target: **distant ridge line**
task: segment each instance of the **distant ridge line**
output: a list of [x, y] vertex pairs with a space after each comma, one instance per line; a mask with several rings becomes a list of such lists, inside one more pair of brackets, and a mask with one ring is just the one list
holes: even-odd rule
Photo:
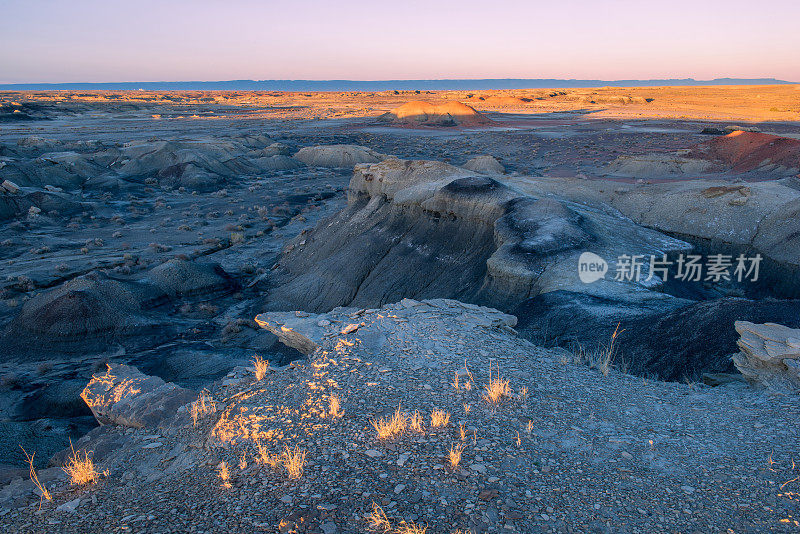
[[533, 79], [453, 79], [360, 81], [356, 80], [239, 80], [215, 81], [137, 82], [33, 83], [0, 84], [0, 90], [136, 90], [159, 91], [198, 90], [285, 91], [339, 91], [438, 90], [543, 89], [614, 87], [694, 86], [713, 85], [776, 85], [797, 83], [771, 78], [719, 78], [711, 80], [685, 79], [624, 80]]

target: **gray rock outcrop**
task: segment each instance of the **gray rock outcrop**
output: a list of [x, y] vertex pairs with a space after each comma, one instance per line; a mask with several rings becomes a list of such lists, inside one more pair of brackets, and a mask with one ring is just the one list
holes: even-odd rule
[[134, 428], [155, 428], [175, 416], [179, 408], [197, 399], [196, 393], [171, 383], [167, 383], [157, 377], [145, 375], [133, 367], [122, 364], [109, 364], [106, 373], [95, 375], [82, 392], [81, 396], [101, 425], [114, 424]]
[[293, 157], [297, 160], [307, 165], [314, 167], [351, 168], [356, 164], [361, 163], [376, 163], [386, 158], [386, 156], [366, 147], [355, 145], [339, 144], [341, 145], [323, 145], [301, 148]]
[[740, 351], [732, 357], [735, 366], [751, 384], [762, 386], [776, 392], [787, 392], [796, 393], [800, 392], [800, 330], [773, 323], [756, 324], [745, 321], [736, 321], [735, 328], [741, 337], [737, 343]]

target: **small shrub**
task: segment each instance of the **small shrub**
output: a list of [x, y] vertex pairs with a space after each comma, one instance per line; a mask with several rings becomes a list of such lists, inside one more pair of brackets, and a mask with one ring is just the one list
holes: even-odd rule
[[255, 375], [256, 380], [259, 381], [263, 379], [269, 369], [269, 362], [263, 359], [260, 355], [256, 355], [253, 360], [251, 360], [254, 365]]
[[431, 413], [431, 427], [434, 428], [445, 426], [449, 423], [450, 418], [451, 414], [443, 410], [438, 409], [434, 409]]
[[95, 468], [93, 461], [89, 456], [87, 451], [75, 451], [70, 441], [71, 454], [68, 458], [67, 463], [62, 469], [70, 477], [70, 482], [74, 485], [84, 485], [97, 482], [101, 474]]

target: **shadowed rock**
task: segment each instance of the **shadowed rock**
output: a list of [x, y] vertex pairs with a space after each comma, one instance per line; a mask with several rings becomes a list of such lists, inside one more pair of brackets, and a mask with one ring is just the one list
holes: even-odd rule
[[177, 258], [168, 261], [150, 270], [146, 279], [166, 294], [173, 297], [212, 293], [231, 289], [238, 285], [219, 264], [195, 262]]

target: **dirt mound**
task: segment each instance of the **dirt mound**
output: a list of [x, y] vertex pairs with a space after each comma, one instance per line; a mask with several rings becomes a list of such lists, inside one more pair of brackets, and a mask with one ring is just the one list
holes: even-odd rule
[[758, 169], [763, 170], [775, 170], [782, 168], [796, 172], [800, 169], [800, 140], [772, 135], [758, 132], [734, 131], [726, 136], [715, 138], [696, 145], [692, 152], [692, 156], [721, 162], [732, 167], [735, 171], [746, 172]]
[[407, 125], [442, 126], [448, 127], [455, 126], [472, 126], [486, 124], [493, 122], [470, 106], [454, 101], [438, 105], [422, 101], [411, 101], [378, 117], [381, 121]]

